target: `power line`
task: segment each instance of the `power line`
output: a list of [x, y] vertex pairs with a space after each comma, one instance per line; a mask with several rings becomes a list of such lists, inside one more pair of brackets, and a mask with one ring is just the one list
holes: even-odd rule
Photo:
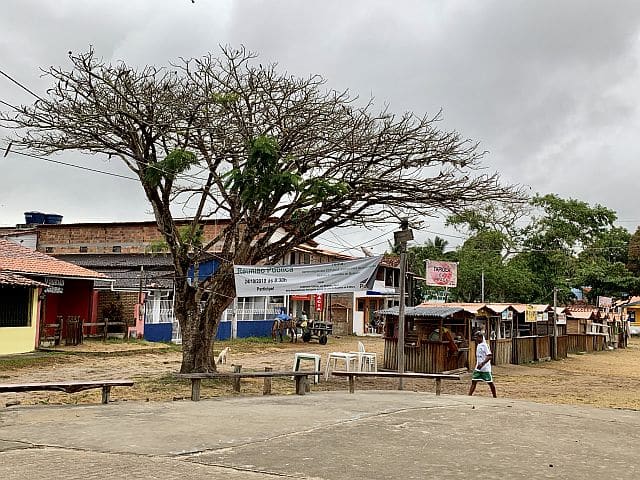
[[[106, 171], [91, 168], [73, 164], [61, 161], [26, 153], [24, 152], [15, 151], [11, 153], [13, 153], [27, 157], [44, 161], [52, 163], [66, 166], [88, 171], [93, 173], [97, 173], [138, 182], [139, 179], [132, 177], [124, 175]], [[0, 146], [0, 150], [4, 150], [9, 148], [9, 146]], [[7, 153], [10, 152], [7, 149]]]
[[0, 70], [0, 74], [2, 75], [12, 82], [18, 86], [38, 99], [44, 101], [44, 99], [35, 93], [30, 89], [26, 86], [8, 74], [6, 73], [1, 69]]

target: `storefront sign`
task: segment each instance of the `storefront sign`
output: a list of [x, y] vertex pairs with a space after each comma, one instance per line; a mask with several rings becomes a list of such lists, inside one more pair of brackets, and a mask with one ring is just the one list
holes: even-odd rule
[[612, 305], [612, 301], [613, 301], [612, 297], [600, 296], [598, 296], [598, 306], [601, 307], [611, 307]]
[[54, 278], [46, 277], [45, 282], [48, 286], [44, 291], [44, 293], [49, 294], [62, 294], [64, 287], [64, 279], [58, 278]]
[[426, 260], [426, 284], [432, 286], [457, 287], [457, 262], [449, 262]]
[[314, 297], [314, 302], [315, 310], [316, 312], [320, 312], [323, 310], [324, 306], [324, 298], [323, 294], [316, 294], [312, 297]]
[[536, 310], [534, 306], [532, 305], [528, 305], [526, 306], [525, 315], [525, 322], [532, 323], [536, 322]]
[[376, 271], [382, 257], [379, 256], [347, 261], [310, 265], [234, 266], [234, 272], [236, 291], [236, 295], [240, 297], [286, 295], [302, 295], [316, 293], [335, 293], [361, 291], [372, 289]]

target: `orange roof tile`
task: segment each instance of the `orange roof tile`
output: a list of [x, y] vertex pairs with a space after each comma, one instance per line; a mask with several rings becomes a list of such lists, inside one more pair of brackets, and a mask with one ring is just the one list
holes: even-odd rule
[[24, 274], [64, 277], [71, 277], [93, 279], [108, 277], [100, 273], [66, 262], [59, 260], [44, 254], [18, 245], [0, 237], [0, 271]]
[[18, 275], [14, 273], [4, 272], [0, 271], [0, 285], [9, 286], [16, 286], [23, 287], [21, 286], [34, 287], [46, 287], [47, 285], [43, 283]]

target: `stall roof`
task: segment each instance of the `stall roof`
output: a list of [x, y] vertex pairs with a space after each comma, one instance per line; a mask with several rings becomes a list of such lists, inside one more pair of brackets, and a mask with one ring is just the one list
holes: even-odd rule
[[487, 305], [483, 303], [444, 303], [422, 302], [418, 307], [441, 308], [457, 308], [476, 315], [479, 310]]
[[591, 319], [598, 316], [598, 308], [581, 307], [583, 308], [577, 307], [571, 308], [570, 306], [566, 311], [567, 316], [571, 318], [575, 318], [585, 320]]
[[[439, 318], [445, 318], [459, 312], [464, 311], [464, 309], [460, 307], [444, 306], [425, 306], [422, 305], [414, 307], [405, 307], [405, 315], [412, 317]], [[395, 306], [387, 309], [375, 311], [376, 314], [399, 316], [399, 307]]]

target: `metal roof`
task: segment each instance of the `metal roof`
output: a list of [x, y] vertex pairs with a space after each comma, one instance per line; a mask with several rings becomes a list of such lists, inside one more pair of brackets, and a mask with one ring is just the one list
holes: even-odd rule
[[120, 254], [116, 253], [104, 254], [96, 254], [86, 253], [84, 254], [64, 254], [54, 255], [54, 257], [86, 268], [90, 268], [99, 271], [104, 271], [111, 268], [116, 269], [131, 268], [139, 271], [141, 266], [146, 269], [155, 268], [173, 270], [173, 263], [171, 255], [167, 254]]
[[[464, 311], [464, 309], [460, 307], [428, 307], [419, 306], [415, 307], [405, 307], [405, 315], [413, 317], [438, 318], [445, 318], [459, 312]], [[399, 314], [399, 308], [398, 306], [376, 311], [375, 314], [398, 316]]]

